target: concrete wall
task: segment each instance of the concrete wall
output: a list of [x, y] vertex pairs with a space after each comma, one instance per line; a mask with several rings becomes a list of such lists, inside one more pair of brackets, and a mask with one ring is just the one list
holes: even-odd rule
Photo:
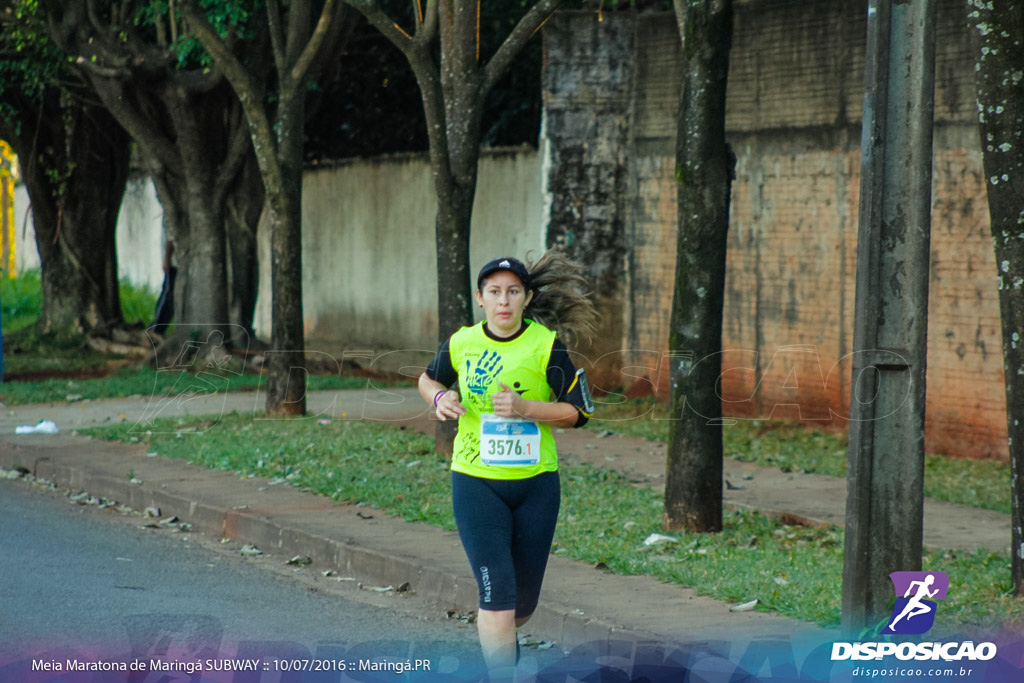
[[[737, 158], [729, 241], [729, 270], [724, 315], [726, 370], [722, 384], [729, 414], [797, 417], [843, 428], [849, 397], [849, 366], [843, 359], [851, 352], [859, 186], [860, 111], [863, 89], [865, 0], [754, 0], [737, 5], [729, 87], [728, 136]], [[607, 318], [601, 347], [617, 350], [601, 362], [613, 369], [597, 388], [667, 394], [664, 366], [675, 263], [674, 121], [680, 78], [678, 37], [672, 15], [605, 14], [599, 26], [594, 12], [557, 16], [544, 31], [557, 38], [558, 54], [548, 50], [542, 153], [526, 150], [487, 153], [482, 160], [474, 220], [472, 254], [474, 267], [500, 252], [523, 257], [550, 242], [572, 245], [590, 240], [583, 252], [603, 286], [601, 306]], [[363, 360], [393, 365], [389, 351], [406, 349], [409, 362], [424, 362], [436, 347], [436, 294], [433, 231], [435, 206], [428, 163], [421, 155], [349, 162], [307, 171], [304, 188], [304, 304], [309, 350], [332, 354], [364, 352]], [[971, 59], [960, 0], [941, 0], [939, 8], [928, 375], [928, 451], [979, 457], [1006, 458], [1005, 410], [996, 276], [974, 113]], [[150, 190], [136, 189], [122, 210], [119, 252], [123, 271], [135, 281], [159, 287], [160, 223]], [[262, 267], [257, 326], [260, 335], [269, 336], [269, 267]], [[607, 49], [635, 51], [636, 58], [597, 59]], [[262, 263], [269, 264], [266, 229], [261, 231]], [[580, 79], [550, 69], [577, 70]]]
[[[722, 385], [727, 415], [799, 418], [844, 428], [849, 402], [849, 366], [844, 357], [851, 353], [860, 177], [860, 130], [866, 9], [863, 0], [793, 1], [738, 4], [731, 61], [727, 123], [729, 141], [737, 157], [737, 178], [733, 187], [724, 324], [725, 365]], [[1006, 458], [1006, 434], [996, 270], [991, 242], [974, 105], [972, 63], [961, 2], [942, 0], [939, 7], [928, 362], [927, 451], [979, 457]], [[637, 45], [632, 128], [636, 140], [628, 163], [635, 180], [628, 228], [631, 251], [620, 294], [627, 311], [621, 348], [628, 351], [618, 382], [630, 392], [668, 394], [664, 360], [675, 271], [676, 210], [674, 119], [681, 81], [678, 32], [670, 14], [636, 17]], [[560, 30], [564, 35], [585, 38], [588, 30], [574, 25]], [[570, 20], [585, 25], [596, 20], [581, 13]], [[628, 16], [610, 15], [604, 21], [634, 21]]]
[[[118, 218], [116, 241], [120, 277], [125, 278], [134, 285], [148, 288], [156, 294], [160, 291], [163, 278], [162, 266], [163, 256], [163, 213], [155, 194], [155, 188], [147, 178], [129, 180]], [[15, 261], [17, 270], [37, 269], [41, 266], [36, 244], [30, 202], [24, 185], [17, 185], [15, 192]]]
[[[395, 350], [437, 350], [437, 299], [434, 230], [436, 206], [429, 163], [424, 155], [406, 155], [317, 167], [304, 175], [303, 203], [304, 315], [309, 350], [337, 355], [355, 350], [377, 356]], [[533, 149], [487, 150], [481, 160], [471, 250], [473, 271], [495, 255], [538, 256], [543, 251], [540, 155]], [[163, 229], [161, 208], [149, 180], [130, 181], [119, 215], [117, 242], [120, 274], [131, 282], [158, 292], [162, 281]], [[40, 267], [27, 195], [22, 185], [16, 191], [16, 258], [19, 270]], [[269, 340], [271, 319], [269, 231], [262, 225], [259, 233], [261, 272], [255, 324], [257, 334]]]
[[[395, 350], [411, 351], [418, 359], [437, 350], [437, 303], [435, 233], [436, 202], [428, 159], [423, 155], [404, 155], [318, 167], [305, 172], [303, 190], [303, 302], [308, 349], [334, 355], [364, 350], [374, 357]], [[543, 251], [540, 155], [533, 149], [487, 151], [481, 158], [471, 240], [471, 265], [474, 272], [494, 255], [537, 256]], [[258, 333], [270, 337], [270, 297], [269, 267], [262, 267], [255, 325]], [[260, 229], [261, 263], [269, 264], [268, 230]], [[394, 360], [375, 360], [390, 365]]]
[[638, 38], [635, 24], [621, 21], [598, 22], [593, 12], [555, 15], [544, 27], [544, 108], [543, 147], [545, 155], [545, 188], [549, 205], [547, 243], [559, 247], [585, 266], [591, 282], [594, 299], [602, 315], [593, 340], [571, 349], [579, 354], [577, 364], [586, 368], [590, 379], [597, 387], [618, 385], [622, 368], [624, 328], [630, 318], [620, 292], [626, 279], [631, 204], [635, 175], [631, 171], [634, 131], [630, 118], [635, 106], [635, 69]]

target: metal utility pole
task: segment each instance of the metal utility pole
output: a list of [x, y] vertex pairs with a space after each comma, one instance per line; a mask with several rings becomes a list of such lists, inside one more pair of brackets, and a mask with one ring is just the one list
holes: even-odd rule
[[842, 625], [849, 633], [874, 624], [888, 615], [887, 605], [894, 592], [888, 574], [900, 570], [920, 570], [922, 561], [924, 432], [934, 90], [935, 0], [869, 0], [861, 161], [861, 186], [848, 480], [842, 610]]

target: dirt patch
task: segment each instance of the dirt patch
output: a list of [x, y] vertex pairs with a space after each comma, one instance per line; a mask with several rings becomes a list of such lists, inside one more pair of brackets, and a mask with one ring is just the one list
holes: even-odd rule
[[137, 363], [137, 360], [123, 359], [116, 359], [99, 365], [87, 367], [58, 367], [5, 371], [3, 378], [5, 382], [38, 382], [53, 379], [82, 380], [104, 378], [114, 375], [123, 368]]

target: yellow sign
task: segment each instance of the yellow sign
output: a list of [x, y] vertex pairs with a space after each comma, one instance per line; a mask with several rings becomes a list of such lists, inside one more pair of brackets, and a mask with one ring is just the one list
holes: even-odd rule
[[2, 252], [0, 252], [0, 265], [9, 277], [15, 277], [14, 185], [17, 171], [15, 155], [9, 145], [0, 139], [0, 243], [2, 243]]

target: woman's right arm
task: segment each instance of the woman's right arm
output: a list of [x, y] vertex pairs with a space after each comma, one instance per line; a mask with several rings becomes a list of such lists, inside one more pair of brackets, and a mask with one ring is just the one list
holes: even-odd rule
[[421, 375], [418, 382], [418, 388], [422, 398], [434, 407], [436, 417], [440, 420], [456, 419], [466, 412], [460, 401], [459, 391], [448, 388], [458, 381], [458, 375], [452, 365], [448, 341], [445, 342], [435, 357]]
[[435, 407], [435, 414], [439, 420], [444, 421], [457, 418], [466, 412], [465, 407], [461, 404], [458, 391], [450, 389], [424, 372], [420, 377], [418, 383], [419, 392], [422, 398]]

